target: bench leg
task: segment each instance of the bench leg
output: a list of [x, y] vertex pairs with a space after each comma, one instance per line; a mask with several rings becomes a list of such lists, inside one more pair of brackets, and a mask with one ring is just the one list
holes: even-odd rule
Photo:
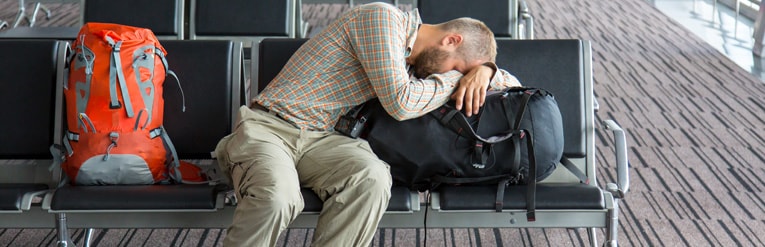
[[17, 16], [12, 27], [14, 28], [18, 26], [21, 22], [22, 19], [26, 18], [25, 11], [24, 2], [23, 0], [19, 0], [19, 8]]
[[29, 19], [29, 26], [32, 27], [36, 22], [36, 18], [39, 11], [41, 9], [45, 12], [46, 16], [46, 19], [49, 20], [51, 16], [51, 11], [46, 7], [40, 3], [39, 2], [35, 4], [35, 7], [32, 14], [31, 19]]
[[26, 12], [24, 0], [19, 0], [19, 11], [13, 26], [15, 28], [20, 24], [22, 19], [26, 19], [30, 27], [34, 26], [36, 19], [37, 15], [42, 8], [46, 15], [46, 19], [50, 19], [52, 13], [47, 7], [43, 5], [39, 2], [36, 3], [31, 16], [27, 15]]
[[596, 235], [597, 228], [587, 228], [588, 237], [590, 242], [590, 246], [593, 247], [597, 247], [598, 240], [597, 239], [597, 233]]
[[88, 228], [86, 231], [83, 241], [84, 241], [84, 246], [87, 247], [91, 247], [91, 241], [94, 228]]
[[614, 199], [614, 204], [613, 209], [609, 211], [610, 219], [607, 225], [606, 234], [606, 241], [604, 242], [604, 246], [609, 247], [614, 247], [618, 246], [618, 228], [619, 206], [619, 199]]
[[59, 247], [73, 247], [75, 246], [72, 242], [69, 236], [67, 228], [66, 219], [66, 215], [63, 213], [58, 213], [60, 214], [55, 214], [55, 218], [56, 226], [58, 234], [58, 240], [56, 246]]

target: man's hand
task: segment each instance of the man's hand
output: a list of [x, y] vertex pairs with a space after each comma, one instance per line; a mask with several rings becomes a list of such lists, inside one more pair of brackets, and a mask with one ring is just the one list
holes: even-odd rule
[[455, 105], [457, 110], [461, 110], [464, 103], [465, 113], [467, 117], [471, 116], [473, 114], [478, 114], [480, 107], [484, 105], [485, 98], [494, 70], [487, 66], [481, 65], [475, 67], [460, 79], [458, 87], [451, 96], [451, 99], [456, 100]]

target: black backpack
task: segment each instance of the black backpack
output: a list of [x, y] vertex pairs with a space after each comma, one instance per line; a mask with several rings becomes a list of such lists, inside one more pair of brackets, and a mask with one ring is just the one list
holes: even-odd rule
[[503, 91], [489, 93], [479, 113], [469, 117], [454, 108], [452, 101], [422, 117], [403, 121], [398, 121], [389, 116], [377, 100], [371, 100], [364, 105], [359, 116], [367, 119], [363, 134], [378, 157], [390, 165], [394, 182], [421, 191], [435, 188], [438, 184], [472, 184], [477, 183], [498, 185], [498, 196], [504, 196], [504, 186], [515, 184], [529, 184], [529, 205], [532, 209], [535, 190], [535, 181], [544, 179], [553, 172], [561, 158], [564, 144], [561, 114], [554, 96], [545, 90], [532, 88], [511, 88]]

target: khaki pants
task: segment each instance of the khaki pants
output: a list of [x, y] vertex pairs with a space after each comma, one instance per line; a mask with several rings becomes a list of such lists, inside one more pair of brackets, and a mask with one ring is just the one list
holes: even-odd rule
[[368, 246], [371, 242], [379, 222], [388, 205], [392, 181], [388, 165], [376, 157], [366, 141], [347, 137], [333, 132], [302, 130], [270, 113], [241, 106], [239, 113], [239, 122], [233, 133], [221, 140], [215, 151], [221, 168], [229, 173], [239, 201], [235, 211], [233, 222], [227, 232], [224, 246], [275, 246], [279, 235], [303, 210], [304, 202], [300, 192], [301, 186], [311, 188], [324, 202], [313, 239], [313, 246]]

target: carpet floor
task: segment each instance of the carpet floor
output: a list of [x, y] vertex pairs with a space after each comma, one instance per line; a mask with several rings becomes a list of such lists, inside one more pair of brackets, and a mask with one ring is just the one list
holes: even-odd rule
[[[631, 168], [631, 191], [621, 203], [619, 244], [623, 246], [765, 246], [765, 154], [765, 84], [753, 76], [644, 0], [600, 1], [576, 0], [528, 0], [535, 22], [535, 34], [538, 39], [582, 39], [592, 41], [595, 94], [601, 106], [595, 121], [614, 119], [626, 130]], [[427, 233], [427, 246], [581, 246], [590, 244], [583, 229], [461, 229], [379, 229], [372, 246], [423, 246]], [[225, 229], [96, 229], [93, 239], [94, 246], [220, 246], [225, 234]], [[56, 234], [52, 229], [0, 229], [0, 246], [53, 246]], [[598, 180], [600, 184], [615, 180], [613, 145], [609, 134], [599, 127], [596, 133]], [[305, 18], [316, 31], [348, 7], [340, 5], [307, 5], [303, 7]], [[39, 19], [38, 25], [76, 26], [79, 11], [77, 4], [49, 4], [54, 13], [52, 20]], [[313, 230], [309, 229], [291, 229], [281, 235], [280, 246], [309, 246]], [[11, 22], [15, 16], [16, 1], [2, 0], [0, 4], [0, 19]], [[72, 230], [74, 242], [82, 243], [83, 230]]]

